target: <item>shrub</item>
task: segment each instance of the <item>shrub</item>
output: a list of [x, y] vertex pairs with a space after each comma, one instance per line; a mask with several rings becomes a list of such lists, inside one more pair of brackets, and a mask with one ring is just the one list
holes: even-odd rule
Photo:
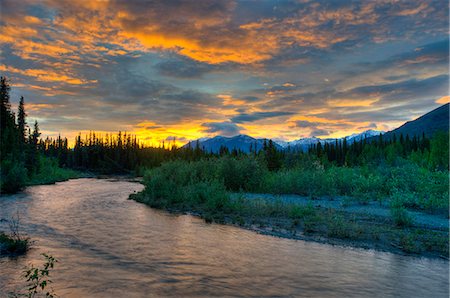
[[27, 284], [22, 292], [16, 293], [11, 293], [11, 297], [49, 297], [47, 298], [59, 297], [54, 293], [53, 289], [48, 290], [48, 286], [53, 282], [50, 278], [50, 273], [53, 268], [58, 261], [52, 256], [46, 254], [42, 254], [45, 259], [45, 263], [40, 267], [36, 267], [32, 264], [24, 270], [23, 275]]
[[43, 157], [41, 156], [39, 160], [40, 165], [38, 168], [38, 172], [33, 174], [30, 178], [27, 184], [30, 185], [36, 185], [53, 183], [61, 181], [65, 181], [69, 179], [78, 177], [79, 173], [71, 169], [64, 168], [60, 168], [58, 164], [58, 160], [55, 158]]
[[0, 254], [11, 254], [16, 255], [25, 253], [29, 247], [29, 239], [22, 236], [20, 230], [20, 220], [18, 212], [17, 215], [11, 218], [9, 224], [10, 231], [9, 235], [5, 234], [4, 232], [0, 232]]
[[0, 254], [10, 254], [14, 255], [21, 254], [27, 251], [28, 247], [28, 239], [15, 239], [12, 237], [8, 235], [3, 232], [0, 232]]
[[397, 201], [393, 201], [391, 204], [390, 212], [395, 224], [398, 226], [404, 227], [413, 225], [413, 217], [408, 213], [407, 209], [403, 206], [402, 202]]
[[309, 203], [305, 206], [301, 206], [295, 205], [291, 206], [289, 210], [289, 217], [293, 219], [303, 219], [307, 217], [313, 216], [317, 213], [316, 212], [313, 205]]
[[1, 180], [1, 191], [7, 193], [13, 193], [18, 191], [22, 189], [26, 184], [27, 171], [22, 162], [15, 162], [9, 159], [7, 159], [2, 162], [1, 167], [1, 172], [0, 176]]
[[144, 178], [145, 189], [141, 195], [133, 196], [132, 198], [156, 208], [172, 208], [184, 210], [194, 208], [205, 212], [209, 217], [213, 218], [223, 212], [228, 212], [232, 207], [229, 196], [223, 183], [214, 178], [215, 173], [212, 169], [212, 161], [205, 160], [191, 163], [177, 161], [165, 163], [161, 167], [153, 169], [147, 172]]

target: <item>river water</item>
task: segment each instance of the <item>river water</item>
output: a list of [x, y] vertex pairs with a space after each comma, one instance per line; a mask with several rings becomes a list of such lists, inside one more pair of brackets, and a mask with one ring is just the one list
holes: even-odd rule
[[26, 255], [13, 259], [0, 257], [0, 298], [23, 287], [22, 270], [28, 263], [41, 264], [43, 260], [40, 253], [49, 253], [59, 260], [52, 274], [54, 292], [62, 297], [91, 297], [234, 296], [260, 297], [266, 296], [344, 297], [448, 297], [449, 275], [449, 265], [447, 261], [396, 255], [388, 253], [271, 237], [235, 227], [215, 224], [207, 224], [195, 217], [185, 215], [179, 216], [156, 210], [127, 199], [128, 195], [143, 188], [141, 184], [123, 181], [88, 179], [78, 179], [51, 185], [30, 187], [22, 193], [0, 198], [0, 230], [8, 230], [8, 223], [3, 219], [8, 219], [19, 211], [22, 231], [35, 241], [33, 247]]

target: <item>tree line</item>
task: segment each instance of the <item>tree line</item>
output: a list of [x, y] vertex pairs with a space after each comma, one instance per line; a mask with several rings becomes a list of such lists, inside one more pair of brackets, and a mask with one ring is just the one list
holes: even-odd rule
[[24, 98], [20, 98], [17, 115], [11, 110], [10, 97], [10, 85], [7, 77], [0, 77], [0, 153], [1, 175], [1, 185], [2, 191], [13, 192], [19, 189], [24, 185], [26, 180], [39, 172], [40, 163], [39, 160], [39, 149], [40, 135], [38, 121], [35, 122], [32, 130], [27, 126]]
[[196, 142], [194, 146], [189, 145], [179, 148], [174, 144], [170, 147], [163, 144], [158, 147], [147, 146], [134, 135], [124, 132], [101, 134], [93, 131], [86, 134], [76, 136], [73, 149], [69, 147], [67, 138], [62, 137], [41, 139], [37, 120], [32, 129], [28, 127], [25, 100], [21, 96], [16, 114], [11, 110], [10, 97], [10, 84], [7, 78], [1, 76], [0, 85], [1, 107], [1, 136], [0, 140], [1, 190], [5, 192], [13, 192], [19, 190], [35, 177], [49, 175], [49, 165], [62, 169], [72, 169], [84, 172], [90, 172], [109, 174], [142, 174], [144, 169], [158, 167], [164, 162], [176, 160], [195, 161], [221, 156], [239, 157], [251, 156], [270, 171], [276, 171], [298, 167], [304, 167], [312, 162], [319, 163], [324, 166], [341, 166], [350, 167], [370, 165], [387, 165], [394, 166], [406, 160], [431, 170], [448, 170], [448, 133], [437, 133], [430, 139], [423, 134], [419, 136], [400, 135], [386, 140], [382, 135], [369, 139], [363, 139], [349, 144], [346, 139], [314, 144], [306, 152], [289, 148], [285, 150], [278, 150], [272, 140], [265, 140], [262, 147], [258, 148], [256, 144], [251, 144], [249, 153], [235, 149], [221, 148], [217, 153], [207, 152]]

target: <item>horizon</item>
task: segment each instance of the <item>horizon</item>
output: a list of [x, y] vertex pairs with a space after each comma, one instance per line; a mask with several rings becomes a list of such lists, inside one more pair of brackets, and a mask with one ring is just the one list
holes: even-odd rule
[[11, 100], [15, 109], [20, 96], [24, 96], [30, 121], [38, 120], [44, 137], [66, 136], [71, 144], [75, 136], [91, 131], [102, 133], [127, 131], [151, 146], [177, 139], [177, 146], [202, 137], [246, 135], [254, 137], [291, 141], [306, 137], [339, 138], [371, 129], [389, 131], [448, 102], [448, 53], [449, 49], [448, 6], [446, 1], [411, 1], [392, 4], [381, 2], [352, 3], [312, 1], [293, 2], [264, 1], [256, 3], [249, 1], [207, 1], [150, 3], [113, 1], [69, 3], [65, 2], [1, 1], [3, 35], [0, 39], [2, 54], [0, 71], [12, 81]]

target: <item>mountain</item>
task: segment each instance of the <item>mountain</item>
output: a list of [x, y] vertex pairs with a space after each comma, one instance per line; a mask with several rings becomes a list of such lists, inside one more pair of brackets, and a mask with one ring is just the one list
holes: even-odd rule
[[370, 129], [361, 133], [356, 133], [346, 137], [347, 138], [347, 142], [350, 143], [358, 142], [358, 141], [372, 137], [375, 137], [385, 133], [386, 132], [374, 130]]
[[[264, 140], [268, 140], [262, 138], [258, 139], [245, 135], [239, 135], [232, 137], [216, 136], [212, 138], [202, 138], [190, 142], [182, 147], [188, 147], [195, 148], [198, 142], [200, 149], [209, 152], [218, 153], [221, 147], [226, 147], [229, 151], [236, 149], [246, 153], [250, 152], [250, 146], [258, 151], [262, 149], [263, 147]], [[337, 141], [333, 138], [322, 139], [315, 137], [303, 138], [289, 142], [275, 140], [274, 143], [276, 149], [281, 150], [288, 148], [295, 150], [306, 151], [312, 146], [320, 142], [323, 144], [333, 142]], [[373, 130], [369, 130], [361, 133], [353, 134], [350, 136], [346, 137], [349, 143], [373, 136], [378, 135], [383, 132]], [[341, 140], [344, 138], [341, 138], [336, 140]]]
[[343, 138], [332, 138], [322, 139], [315, 137], [307, 138], [303, 138], [289, 142], [277, 142], [284, 148], [289, 148], [296, 150], [307, 151], [311, 146], [316, 144], [320, 142], [321, 144], [328, 143], [333, 143], [337, 141], [335, 140], [341, 141], [345, 138], [349, 144], [368, 138], [379, 135], [380, 133], [384, 135], [384, 131], [368, 130], [361, 133], [355, 133], [349, 136]]
[[283, 143], [278, 142], [282, 147], [286, 149], [288, 148], [296, 150], [307, 151], [311, 146], [316, 144], [320, 142], [322, 143], [334, 141], [336, 139], [322, 139], [315, 137], [312, 137], [308, 138], [303, 138], [296, 140], [288, 142], [281, 142]]
[[[412, 136], [425, 134], [428, 138], [438, 131], [449, 131], [449, 104], [445, 104], [432, 111], [412, 121], [409, 121], [396, 129], [385, 133], [383, 131], [369, 130], [360, 133], [356, 133], [349, 136], [345, 137], [349, 144], [365, 139], [369, 141], [378, 137], [380, 133], [383, 134], [383, 139], [387, 140], [393, 137], [394, 134], [400, 137], [400, 134]], [[239, 136], [229, 137], [218, 136], [211, 138], [203, 138], [190, 142], [182, 147], [188, 147], [195, 148], [198, 141], [200, 148], [208, 152], [218, 153], [222, 146], [227, 147], [229, 151], [236, 149], [245, 152], [250, 152], [250, 145], [258, 151], [263, 148], [264, 139], [258, 139], [245, 135], [237, 135]], [[307, 151], [311, 146], [320, 142], [323, 144], [343, 140], [344, 138], [335, 139], [333, 138], [322, 139], [315, 137], [303, 138], [288, 142], [280, 140], [274, 141], [274, 145], [278, 150], [282, 150], [288, 147], [295, 150]]]
[[[234, 149], [239, 150], [246, 153], [250, 152], [250, 146], [254, 151], [255, 147], [257, 151], [261, 150], [265, 139], [258, 139], [251, 137], [247, 135], [239, 135], [232, 137], [216, 136], [212, 138], [204, 138], [192, 141], [182, 147], [188, 147], [195, 148], [198, 142], [200, 148], [205, 151], [208, 152], [218, 153], [221, 147], [226, 147], [230, 151]], [[279, 150], [283, 149], [281, 146], [274, 142], [275, 147]]]
[[402, 134], [405, 136], [413, 137], [414, 135], [421, 136], [423, 132], [427, 137], [431, 137], [435, 132], [440, 131], [449, 131], [449, 104], [447, 103], [416, 119], [412, 121], [407, 122], [398, 128], [388, 132], [382, 138], [387, 140], [393, 137], [394, 133], [398, 137]]

